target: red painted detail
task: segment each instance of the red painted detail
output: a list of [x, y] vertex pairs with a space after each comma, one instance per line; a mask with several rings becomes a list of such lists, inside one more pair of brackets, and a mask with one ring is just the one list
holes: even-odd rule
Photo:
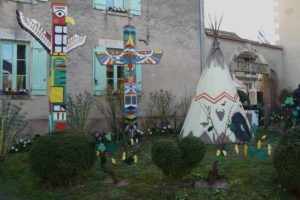
[[60, 131], [68, 129], [67, 128], [67, 124], [65, 123], [55, 123], [55, 131]]
[[68, 5], [67, 3], [61, 2], [53, 2], [51, 3], [52, 11], [52, 20], [55, 19], [57, 19], [57, 23], [54, 24], [61, 25], [66, 25], [65, 18], [66, 14], [64, 17], [57, 17], [54, 12], [54, 8], [55, 6], [62, 7], [67, 7]]
[[226, 98], [231, 101], [234, 102], [236, 102], [238, 98], [238, 96], [237, 92], [235, 96], [232, 96], [225, 92], [224, 92], [222, 93], [216, 97], [212, 97], [206, 93], [203, 93], [195, 96], [194, 99], [196, 101], [201, 100], [199, 99], [204, 99], [214, 104], [218, 103], [220, 101], [225, 98]]
[[137, 112], [132, 111], [128, 111], [127, 113], [128, 115], [132, 115], [136, 113]]
[[126, 93], [123, 94], [127, 96], [128, 94], [129, 96], [136, 95], [136, 93], [132, 88], [130, 89], [128, 89], [130, 90]]
[[136, 79], [137, 81], [136, 76], [135, 78], [134, 76], [132, 81], [129, 81], [129, 78], [124, 78], [124, 83], [127, 84], [136, 84], [137, 83]]
[[58, 68], [66, 68], [66, 65], [63, 65], [59, 64], [55, 66]]

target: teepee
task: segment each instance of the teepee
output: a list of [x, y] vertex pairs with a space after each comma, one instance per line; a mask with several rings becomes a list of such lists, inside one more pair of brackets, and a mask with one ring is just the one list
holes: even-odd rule
[[252, 138], [249, 129], [249, 124], [245, 116], [245, 112], [241, 103], [234, 83], [229, 71], [227, 64], [224, 62], [223, 55], [220, 49], [218, 39], [218, 33], [220, 25], [216, 21], [215, 26], [211, 25], [211, 28], [214, 34], [213, 42], [206, 63], [206, 65], [202, 73], [197, 87], [196, 94], [193, 99], [181, 131], [180, 136], [182, 138], [191, 135], [200, 138], [203, 142], [208, 144], [213, 143], [219, 144], [234, 143], [241, 143]]

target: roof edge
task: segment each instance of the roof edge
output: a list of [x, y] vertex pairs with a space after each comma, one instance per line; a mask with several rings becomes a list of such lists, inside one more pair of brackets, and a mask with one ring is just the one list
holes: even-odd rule
[[[269, 44], [263, 44], [256, 41], [245, 39], [238, 37], [234, 37], [223, 35], [218, 35], [218, 38], [230, 40], [239, 42], [243, 42], [252, 44], [265, 47], [281, 50], [283, 50], [283, 48], [284, 47], [275, 45]], [[204, 31], [206, 32], [206, 36], [213, 37], [214, 37], [213, 33], [209, 30]]]

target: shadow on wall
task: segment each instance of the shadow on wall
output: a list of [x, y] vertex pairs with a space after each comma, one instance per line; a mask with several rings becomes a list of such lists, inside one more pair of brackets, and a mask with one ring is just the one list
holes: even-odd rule
[[41, 119], [37, 120], [30, 120], [25, 128], [21, 133], [21, 137], [24, 138], [32, 138], [36, 135], [44, 135], [49, 132], [48, 120], [46, 119]]

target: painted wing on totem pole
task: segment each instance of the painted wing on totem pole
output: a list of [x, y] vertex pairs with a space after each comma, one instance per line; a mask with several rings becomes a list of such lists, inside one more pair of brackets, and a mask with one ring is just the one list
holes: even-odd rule
[[86, 36], [81, 36], [76, 34], [70, 37], [68, 37], [67, 42], [67, 52], [69, 52], [78, 47], [84, 45], [84, 44], [86, 40]]
[[135, 63], [140, 64], [158, 64], [160, 62], [163, 52], [161, 51], [155, 51], [151, 50], [153, 51], [137, 51], [137, 53], [138, 61]]
[[42, 28], [40, 23], [33, 19], [31, 19], [23, 15], [23, 14], [21, 11], [17, 10], [16, 13], [18, 22], [21, 27], [32, 35], [45, 49], [50, 55], [51, 53], [51, 35]]
[[112, 52], [105, 51], [101, 52], [96, 52], [96, 56], [101, 65], [106, 65], [123, 64], [123, 51], [114, 51]]

